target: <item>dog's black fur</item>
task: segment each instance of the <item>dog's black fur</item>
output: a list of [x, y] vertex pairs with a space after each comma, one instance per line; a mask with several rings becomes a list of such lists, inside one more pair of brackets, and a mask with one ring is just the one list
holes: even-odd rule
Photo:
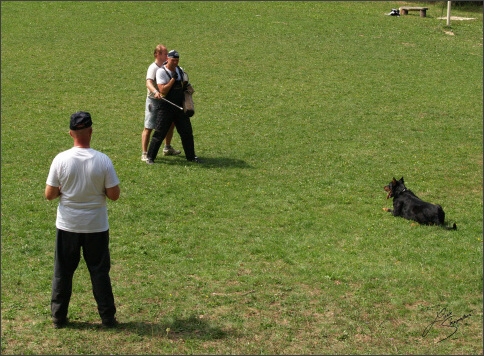
[[387, 199], [393, 196], [393, 209], [384, 208], [384, 210], [389, 212], [396, 216], [400, 216], [406, 219], [415, 221], [420, 224], [429, 225], [438, 225], [447, 229], [456, 230], [457, 228], [455, 222], [452, 227], [445, 226], [445, 214], [441, 206], [433, 204], [423, 201], [405, 186], [403, 177], [399, 180], [394, 179], [383, 189], [388, 192]]

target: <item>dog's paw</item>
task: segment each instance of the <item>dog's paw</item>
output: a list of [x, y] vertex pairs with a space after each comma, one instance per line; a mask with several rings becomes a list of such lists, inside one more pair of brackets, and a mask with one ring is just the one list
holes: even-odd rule
[[410, 223], [412, 224], [409, 226], [415, 227], [420, 225], [417, 223]]
[[389, 212], [391, 210], [388, 208], [382, 208], [383, 211]]

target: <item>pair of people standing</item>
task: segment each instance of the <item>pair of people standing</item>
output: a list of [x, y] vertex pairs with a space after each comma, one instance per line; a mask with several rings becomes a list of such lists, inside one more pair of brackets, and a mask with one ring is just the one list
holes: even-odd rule
[[[147, 155], [148, 147], [152, 131], [156, 125], [158, 106], [161, 96], [157, 88], [156, 81], [156, 71], [163, 66], [167, 59], [168, 50], [164, 45], [160, 44], [155, 47], [154, 56], [155, 60], [148, 68], [146, 78], [147, 95], [145, 105], [145, 117], [144, 128], [142, 134], [142, 154], [141, 161], [147, 161]], [[162, 153], [166, 156], [171, 155], [177, 155], [181, 153], [181, 151], [175, 149], [171, 146], [171, 142], [173, 135], [174, 123], [169, 130], [165, 138], [165, 146]]]
[[173, 126], [176, 127], [181, 139], [187, 161], [202, 163], [195, 153], [193, 131], [189, 115], [186, 114], [182, 108], [185, 96], [185, 91], [189, 90], [193, 91], [188, 81], [188, 77], [181, 67], [178, 66], [179, 62], [179, 53], [175, 50], [171, 50], [166, 56], [166, 62], [156, 70], [155, 82], [147, 85], [149, 91], [156, 102], [156, 123], [154, 127], [155, 131], [151, 139], [146, 156], [146, 162], [151, 165], [154, 161], [158, 153], [164, 139], [169, 138], [173, 135]]

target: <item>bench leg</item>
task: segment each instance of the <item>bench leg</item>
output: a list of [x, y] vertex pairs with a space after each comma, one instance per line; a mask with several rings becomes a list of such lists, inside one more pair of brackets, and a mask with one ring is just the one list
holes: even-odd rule
[[402, 15], [408, 15], [408, 10], [404, 9], [402, 9]]
[[420, 17], [426, 17], [426, 10], [420, 10]]

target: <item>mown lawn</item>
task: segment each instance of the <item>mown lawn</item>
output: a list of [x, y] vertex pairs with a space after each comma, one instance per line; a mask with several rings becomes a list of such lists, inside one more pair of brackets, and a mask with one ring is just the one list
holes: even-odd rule
[[[2, 354], [482, 354], [482, 116], [482, 7], [453, 7], [452, 15], [476, 19], [445, 24], [446, 2], [418, 3], [430, 7], [424, 19], [415, 12], [397, 18], [385, 15], [406, 2], [5, 2], [1, 2], [1, 56], [2, 316]], [[112, 278], [120, 325], [116, 330], [101, 330], [87, 270], [83, 261], [75, 275], [68, 328], [54, 331], [50, 317], [50, 286], [52, 275], [57, 201], [47, 202], [43, 196], [49, 165], [56, 154], [72, 146], [67, 124], [70, 114], [80, 109], [91, 112], [94, 123], [93, 147], [111, 156], [121, 181], [121, 200], [108, 203], [111, 228]], [[140, 161], [145, 92], [144, 77], [155, 46], [160, 42], [180, 52], [181, 62], [196, 90], [193, 123], [197, 155], [205, 161], [202, 165], [188, 164], [184, 157], [159, 157], [152, 167]], [[457, 222], [457, 231], [416, 225], [381, 210], [392, 205], [383, 188], [393, 177], [402, 177], [415, 195], [443, 206], [448, 222]], [[176, 134], [172, 145], [182, 149]]]

